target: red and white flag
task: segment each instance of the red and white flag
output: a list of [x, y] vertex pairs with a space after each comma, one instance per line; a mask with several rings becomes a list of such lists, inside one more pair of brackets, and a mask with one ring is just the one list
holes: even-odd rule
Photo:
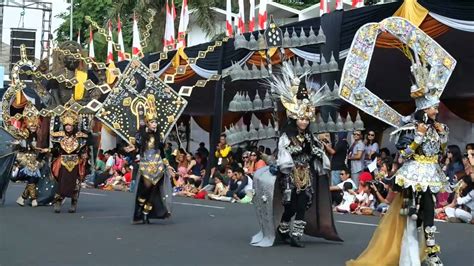
[[324, 15], [325, 14], [330, 12], [328, 4], [328, 0], [321, 0], [320, 3], [320, 16]]
[[183, 0], [182, 7], [180, 15], [180, 18], [178, 30], [178, 48], [182, 48], [186, 47], [186, 39], [187, 29], [189, 21], [189, 11], [187, 3], [187, 0]]
[[125, 51], [123, 37], [122, 33], [120, 17], [119, 16], [117, 20], [118, 38], [118, 43], [120, 46], [120, 50], [116, 52], [118, 52], [118, 62], [126, 60], [125, 59]]
[[233, 30], [232, 17], [231, 4], [231, 0], [227, 0], [226, 3], [226, 33], [228, 37], [234, 36], [233, 35]]
[[113, 62], [113, 57], [112, 42], [112, 25], [110, 20], [109, 19], [108, 26], [108, 36], [110, 37], [110, 41], [108, 41], [107, 46], [107, 54], [106, 63], [108, 64], [112, 62]]
[[364, 6], [364, 0], [352, 0], [352, 8], [359, 8]]
[[138, 25], [136, 17], [134, 12], [133, 21], [133, 25], [132, 29], [133, 33], [132, 40], [132, 57], [136, 58], [140, 58], [142, 53], [142, 48], [140, 43], [140, 39]]
[[93, 59], [95, 59], [94, 44], [93, 38], [93, 34], [92, 27], [89, 27], [90, 33], [89, 47], [87, 48], [89, 48], [89, 52], [88, 56]]
[[260, 0], [259, 11], [258, 19], [259, 25], [259, 30], [263, 30], [266, 29], [267, 25], [267, 0]]
[[343, 4], [342, 0], [336, 0], [336, 10], [343, 10]]
[[244, 11], [244, 0], [239, 0], [238, 2], [239, 6], [238, 23], [238, 33], [240, 33], [241, 34], [245, 32], [245, 25], [244, 18], [245, 20]]
[[255, 29], [255, 0], [249, 0], [250, 2], [249, 20], [248, 28], [249, 32], [253, 32]]
[[77, 43], [80, 44], [81, 44], [80, 35], [80, 28], [79, 31], [77, 35]]
[[165, 29], [164, 44], [164, 48], [165, 50], [169, 49], [170, 46], [172, 50], [173, 49], [174, 49], [175, 40], [174, 31], [174, 17], [175, 11], [173, 11], [174, 3], [173, 4], [171, 9], [167, 0], [166, 5], [166, 20]]

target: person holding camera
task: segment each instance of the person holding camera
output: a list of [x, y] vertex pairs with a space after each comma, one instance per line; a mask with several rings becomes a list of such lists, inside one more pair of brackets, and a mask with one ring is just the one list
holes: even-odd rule
[[453, 203], [443, 208], [446, 214], [448, 222], [456, 222], [473, 223], [474, 211], [474, 183], [471, 177], [466, 175], [461, 178], [459, 185], [457, 187], [455, 197]]

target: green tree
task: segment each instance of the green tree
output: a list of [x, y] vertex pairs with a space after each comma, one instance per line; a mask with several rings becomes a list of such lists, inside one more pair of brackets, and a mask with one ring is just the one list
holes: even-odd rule
[[[113, 36], [114, 40], [117, 41], [116, 31], [117, 19], [119, 15], [122, 22], [122, 32], [124, 40], [124, 44], [126, 52], [131, 52], [132, 40], [132, 24], [134, 11], [136, 14], [141, 31], [143, 31], [148, 21], [149, 15], [147, 11], [150, 8], [157, 11], [154, 20], [148, 41], [148, 46], [144, 48], [144, 53], [151, 52], [161, 51], [163, 47], [163, 39], [165, 27], [165, 10], [166, 0], [74, 0], [73, 27], [73, 39], [76, 39], [78, 31], [81, 30], [81, 41], [84, 46], [89, 43], [89, 25], [85, 20], [85, 16], [89, 16], [101, 26], [107, 29], [107, 23], [110, 19], [114, 25]], [[214, 23], [215, 19], [215, 14], [210, 8], [214, 6], [218, 6], [223, 1], [215, 0], [188, 0], [189, 10], [193, 10], [197, 25], [204, 29], [208, 36], [214, 37], [218, 34]], [[57, 30], [57, 41], [61, 42], [69, 39], [69, 30], [70, 12], [65, 12], [57, 16], [64, 20]], [[99, 61], [105, 61], [107, 49], [107, 43], [104, 37], [98, 34], [94, 34], [94, 42], [96, 59]], [[175, 30], [177, 35], [182, 0], [175, 0], [177, 16], [175, 23]], [[96, 28], [92, 30], [96, 33]], [[236, 3], [232, 5], [236, 7]]]

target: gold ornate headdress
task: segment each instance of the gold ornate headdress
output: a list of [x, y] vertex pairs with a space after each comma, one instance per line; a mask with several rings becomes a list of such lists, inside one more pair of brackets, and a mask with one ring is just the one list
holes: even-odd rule
[[29, 102], [27, 102], [22, 114], [23, 120], [26, 123], [27, 127], [36, 126], [38, 126], [39, 122], [39, 113], [33, 103]]
[[308, 88], [313, 82], [308, 78], [309, 73], [306, 73], [300, 76], [297, 75], [293, 65], [288, 62], [283, 62], [280, 76], [275, 76], [267, 81], [273, 93], [280, 97], [280, 99], [287, 112], [287, 116], [294, 119], [302, 119], [306, 118], [314, 122], [316, 118], [316, 108], [325, 105], [335, 105], [334, 100], [337, 99], [331, 92], [327, 84], [318, 89]]
[[60, 119], [62, 124], [65, 125], [76, 125], [78, 122], [79, 118], [78, 114], [71, 110], [67, 110], [61, 115]]
[[153, 94], [148, 94], [147, 97], [146, 104], [146, 108], [145, 121], [147, 122], [155, 120], [158, 118], [157, 110], [156, 105], [155, 98]]

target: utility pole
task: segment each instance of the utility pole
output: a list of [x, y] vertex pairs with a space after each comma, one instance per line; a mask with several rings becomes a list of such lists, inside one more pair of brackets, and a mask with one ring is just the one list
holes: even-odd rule
[[74, 40], [73, 39], [73, 10], [74, 0], [71, 0], [70, 13], [70, 41]]

